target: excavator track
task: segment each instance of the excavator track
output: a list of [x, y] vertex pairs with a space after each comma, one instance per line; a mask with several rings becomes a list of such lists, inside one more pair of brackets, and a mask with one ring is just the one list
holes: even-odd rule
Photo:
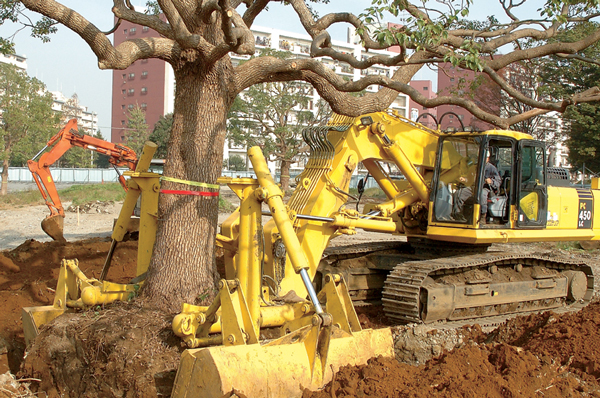
[[594, 277], [591, 267], [585, 263], [568, 259], [552, 259], [547, 257], [501, 253], [487, 253], [483, 254], [402, 262], [389, 274], [384, 285], [382, 301], [385, 314], [390, 320], [400, 323], [462, 322], [466, 320], [481, 319], [494, 323], [501, 317], [510, 314], [525, 313], [577, 305], [586, 305], [592, 298]]
[[[327, 273], [341, 273], [347, 282], [354, 305], [382, 305], [387, 317], [395, 323], [435, 323], [441, 327], [454, 327], [469, 324], [476, 320], [481, 325], [492, 326], [500, 323], [513, 314], [522, 314], [551, 309], [558, 311], [580, 308], [590, 302], [593, 292], [593, 271], [585, 262], [534, 255], [523, 255], [501, 252], [481, 253], [482, 248], [476, 248], [465, 255], [457, 256], [454, 248], [441, 243], [435, 248], [431, 247], [426, 250], [422, 246], [430, 246], [428, 241], [410, 242], [392, 242], [386, 241], [328, 248], [325, 252], [319, 271], [323, 277]], [[454, 301], [455, 296], [460, 298], [459, 302]]]

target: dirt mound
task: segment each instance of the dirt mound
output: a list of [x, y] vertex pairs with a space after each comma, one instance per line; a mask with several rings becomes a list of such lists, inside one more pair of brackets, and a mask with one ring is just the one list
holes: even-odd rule
[[40, 379], [39, 385], [32, 385], [32, 389], [46, 392], [50, 398], [66, 396], [111, 397], [131, 396], [146, 397], [170, 395], [180, 357], [180, 341], [171, 330], [172, 315], [165, 314], [145, 308], [139, 303], [115, 303], [108, 309], [92, 309], [82, 313], [65, 314], [43, 328], [28, 353], [19, 376]]
[[511, 329], [510, 323], [499, 327], [490, 341], [505, 341], [551, 359], [559, 365], [568, 368], [583, 379], [595, 382], [600, 376], [600, 365], [597, 360], [600, 356], [600, 303], [595, 303], [576, 313], [563, 314], [559, 317], [551, 313], [538, 314], [521, 318], [519, 328]]
[[449, 397], [459, 396], [470, 397], [484, 396], [489, 397], [570, 397], [587, 396], [600, 397], [600, 385], [597, 379], [600, 369], [596, 362], [600, 352], [600, 303], [594, 303], [577, 313], [557, 315], [550, 312], [528, 316], [514, 318], [487, 335], [479, 332], [476, 327], [470, 334], [471, 338], [462, 347], [446, 352], [418, 367], [401, 363], [394, 359], [375, 358], [365, 366], [341, 368], [333, 381], [321, 391], [313, 392], [305, 391], [303, 398], [362, 397], [428, 397], [432, 396]]
[[[24, 341], [20, 316], [22, 307], [52, 304], [61, 259], [77, 257], [81, 269], [88, 276], [98, 278], [110, 245], [110, 239], [97, 238], [70, 243], [26, 241], [14, 250], [0, 252], [0, 301], [4, 310], [0, 322], [0, 374], [10, 371], [28, 382], [35, 391], [45, 391], [52, 396], [146, 396], [169, 395], [181, 351], [181, 343], [170, 331], [170, 316], [146, 309], [139, 303], [120, 303], [60, 317], [42, 330], [42, 334], [23, 361]], [[558, 315], [549, 313], [514, 318], [488, 335], [476, 326], [455, 330], [435, 330], [430, 327], [410, 325], [393, 328], [397, 358], [418, 365], [414, 366], [394, 360], [374, 359], [366, 366], [340, 369], [333, 384], [318, 392], [305, 392], [305, 397], [411, 397], [440, 396], [537, 397], [600, 396], [598, 357], [600, 353], [600, 304], [592, 304], [578, 313]], [[137, 241], [128, 241], [118, 245], [108, 277], [111, 281], [125, 283], [135, 276]], [[361, 324], [366, 328], [388, 326], [387, 320], [378, 307], [360, 307], [358, 311]]]
[[[99, 277], [106, 256], [110, 246], [110, 240], [105, 238], [95, 238], [70, 243], [50, 242], [43, 243], [33, 240], [27, 240], [14, 250], [0, 252], [0, 301], [3, 311], [0, 320], [0, 375], [10, 370], [14, 375], [18, 372], [25, 348], [21, 319], [21, 308], [32, 306], [50, 305], [53, 301], [61, 260], [77, 258], [81, 269], [89, 277]], [[127, 282], [135, 275], [137, 252], [137, 241], [120, 242], [117, 247], [107, 279], [121, 283]]]

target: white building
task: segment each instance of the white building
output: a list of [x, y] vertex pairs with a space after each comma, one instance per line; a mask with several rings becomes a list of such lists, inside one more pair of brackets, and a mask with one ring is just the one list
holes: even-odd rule
[[3, 63], [14, 65], [20, 69], [24, 70], [25, 72], [27, 69], [26, 56], [22, 55], [8, 54], [9, 55], [0, 54], [0, 62]]
[[[264, 27], [253, 27], [257, 52], [265, 48], [270, 48], [278, 50], [291, 52], [293, 57], [310, 57], [310, 47], [313, 39], [307, 34], [302, 34]], [[349, 64], [326, 57], [319, 57], [318, 59], [337, 74], [345, 78], [355, 81], [366, 75], [384, 75], [391, 77], [398, 68], [378, 65], [362, 70], [353, 68]], [[332, 40], [333, 48], [337, 51], [350, 54], [359, 60], [377, 54], [382, 54], [391, 56], [398, 55], [394, 52], [375, 50], [366, 51], [360, 44], [352, 40], [352, 32], [348, 33], [348, 42]], [[403, 116], [408, 117], [408, 95], [400, 94], [389, 107]], [[246, 160], [247, 167], [249, 166], [245, 148], [226, 142], [224, 154], [225, 159], [237, 155]], [[230, 54], [233, 62], [236, 66], [240, 61], [251, 58], [248, 56], [242, 56], [235, 54]], [[313, 89], [312, 99], [308, 108], [312, 109], [319, 99], [317, 91]], [[365, 90], [372, 93], [379, 91], [379, 86], [372, 85]], [[303, 167], [302, 161], [298, 164], [292, 165], [292, 172]], [[279, 166], [269, 161], [269, 167], [272, 172]]]
[[[96, 112], [89, 111], [87, 107], [80, 105], [76, 99], [67, 97], [62, 93], [58, 91], [51, 92], [53, 99], [52, 109], [56, 112], [61, 113], [69, 113], [78, 119], [78, 124], [84, 128], [86, 134], [94, 135], [98, 130], [98, 120]], [[26, 57], [22, 55], [11, 54], [7, 55], [0, 54], [0, 62], [13, 65], [26, 72], [27, 68]], [[70, 105], [76, 102], [75, 106]]]
[[79, 126], [83, 128], [85, 134], [94, 135], [98, 130], [98, 121], [97, 112], [89, 111], [87, 107], [80, 104], [75, 96], [70, 98], [65, 96], [61, 91], [52, 91], [53, 100], [52, 109], [56, 112], [66, 114], [68, 118], [77, 118]]

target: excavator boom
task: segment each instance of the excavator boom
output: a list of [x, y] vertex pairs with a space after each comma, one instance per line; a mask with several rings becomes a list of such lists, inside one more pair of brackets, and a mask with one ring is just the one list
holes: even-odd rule
[[[117, 170], [117, 166], [126, 167], [133, 171], [137, 163], [137, 156], [132, 149], [122, 145], [112, 143], [87, 135], [79, 133], [77, 127], [77, 119], [71, 119], [61, 131], [50, 139], [44, 148], [32, 159], [27, 162], [29, 168], [44, 200], [50, 211], [50, 215], [43, 220], [41, 225], [45, 233], [55, 240], [64, 241], [63, 229], [65, 213], [49, 168], [53, 164], [65, 154], [71, 147], [79, 147], [91, 150], [108, 156], [109, 160], [119, 175], [118, 179], [123, 188], [127, 190], [125, 179]], [[52, 148], [47, 152], [43, 153], [48, 147]]]

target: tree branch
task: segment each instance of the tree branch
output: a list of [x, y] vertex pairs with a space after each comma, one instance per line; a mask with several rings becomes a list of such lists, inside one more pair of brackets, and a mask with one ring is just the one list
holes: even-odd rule
[[174, 34], [169, 24], [163, 21], [157, 16], [140, 13], [130, 9], [124, 4], [122, 0], [114, 0], [114, 4], [112, 9], [113, 13], [117, 18], [142, 25], [143, 26], [147, 26], [162, 35], [168, 38], [174, 38]]
[[244, 22], [248, 28], [252, 25], [255, 19], [266, 7], [271, 0], [254, 0], [248, 7], [248, 8], [244, 14], [243, 17]]
[[185, 45], [190, 42], [190, 38], [192, 34], [188, 29], [186, 25], [177, 8], [173, 4], [172, 0], [157, 0], [172, 29], [174, 33], [174, 39], [180, 43], [189, 48], [193, 47], [193, 45]]
[[489, 66], [496, 71], [512, 63], [528, 59], [532, 59], [555, 54], [574, 54], [592, 45], [600, 40], [600, 29], [595, 31], [591, 34], [576, 42], [554, 42], [535, 47], [522, 50], [515, 50], [495, 59], [495, 60], [486, 62]]
[[222, 27], [225, 37], [226, 43], [230, 46], [232, 51], [242, 55], [254, 55], [255, 51], [255, 43], [253, 34], [236, 10], [231, 7], [229, 0], [219, 0], [219, 4], [222, 10], [221, 14], [222, 18]]

